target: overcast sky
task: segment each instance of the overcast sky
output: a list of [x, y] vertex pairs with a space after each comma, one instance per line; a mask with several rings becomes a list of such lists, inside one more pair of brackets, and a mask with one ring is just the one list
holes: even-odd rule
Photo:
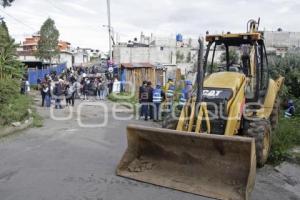
[[[261, 17], [261, 29], [274, 30], [280, 27], [288, 31], [300, 31], [300, 0], [253, 0], [249, 1], [243, 0], [111, 0], [111, 11], [112, 25], [115, 31], [119, 33], [121, 41], [126, 41], [135, 37], [139, 37], [141, 31], [148, 35], [153, 32], [155, 35], [168, 36], [178, 33], [182, 33], [184, 37], [193, 37], [197, 38], [200, 35], [204, 35], [207, 29], [211, 33], [221, 33], [222, 31], [241, 32], [245, 31], [246, 27], [246, 23], [248, 19]], [[0, 7], [0, 15], [4, 16], [9, 28], [11, 34], [17, 41], [21, 41], [26, 36], [38, 31], [43, 22], [49, 17], [55, 20], [56, 25], [60, 32], [60, 39], [68, 41], [74, 46], [97, 48], [103, 50], [108, 50], [108, 42], [107, 29], [101, 26], [107, 24], [106, 5], [106, 0], [15, 0], [12, 6], [4, 9]]]

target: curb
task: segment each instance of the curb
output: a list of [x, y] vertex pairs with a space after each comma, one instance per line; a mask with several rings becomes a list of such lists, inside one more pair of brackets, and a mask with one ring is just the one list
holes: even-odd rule
[[33, 121], [33, 118], [31, 117], [23, 122], [20, 126], [16, 127], [11, 126], [9, 127], [0, 128], [0, 138], [3, 137], [13, 134], [28, 128], [28, 127], [32, 125]]

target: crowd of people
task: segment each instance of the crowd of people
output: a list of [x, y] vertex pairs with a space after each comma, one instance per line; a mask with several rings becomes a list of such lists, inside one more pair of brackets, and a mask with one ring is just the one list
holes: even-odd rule
[[65, 98], [65, 107], [74, 106], [76, 99], [85, 100], [106, 100], [107, 95], [112, 91], [113, 82], [109, 80], [105, 74], [92, 73], [82, 68], [76, 69], [68, 69], [58, 76], [54, 71], [50, 74], [45, 75], [43, 80], [38, 79], [38, 87], [41, 93], [42, 101], [42, 107], [50, 107], [53, 99], [54, 103], [56, 109], [63, 109], [63, 101]]
[[[45, 75], [43, 79], [38, 79], [38, 89], [40, 92], [42, 100], [41, 106], [50, 108], [52, 104], [57, 109], [61, 109], [65, 107], [74, 106], [76, 98], [83, 101], [95, 100], [104, 101], [110, 93], [114, 93], [119, 94], [122, 90], [121, 83], [118, 79], [117, 76], [112, 78], [105, 73], [97, 73], [97, 71], [92, 68], [74, 68], [65, 70], [62, 74], [58, 75], [55, 72]], [[151, 120], [156, 121], [160, 121], [162, 117], [162, 111], [171, 112], [174, 107], [174, 100], [176, 99], [178, 103], [175, 105], [180, 109], [184, 106], [187, 100], [191, 98], [193, 91], [192, 81], [187, 80], [184, 82], [184, 86], [182, 90], [176, 90], [176, 85], [171, 77], [164, 86], [159, 83], [157, 83], [154, 87], [150, 81], [143, 81], [143, 82], [139, 89], [139, 94], [138, 98], [141, 105], [139, 115], [146, 121]], [[295, 108], [293, 100], [289, 100], [285, 107], [284, 118], [292, 118], [295, 114]], [[30, 90], [29, 82], [24, 78], [21, 82], [21, 94], [27, 94]]]

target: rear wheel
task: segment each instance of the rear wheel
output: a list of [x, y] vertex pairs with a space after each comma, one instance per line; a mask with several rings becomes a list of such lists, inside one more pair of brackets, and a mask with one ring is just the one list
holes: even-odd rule
[[271, 114], [270, 117], [270, 122], [272, 130], [275, 130], [278, 124], [279, 118], [280, 105], [280, 101], [279, 97], [277, 97], [274, 103], [273, 109]]
[[264, 165], [267, 161], [269, 154], [271, 146], [271, 128], [270, 123], [268, 120], [262, 119], [261, 120], [249, 122], [248, 128], [247, 128], [246, 132], [246, 136], [251, 137], [255, 139], [256, 153], [257, 163], [258, 167], [263, 167]]

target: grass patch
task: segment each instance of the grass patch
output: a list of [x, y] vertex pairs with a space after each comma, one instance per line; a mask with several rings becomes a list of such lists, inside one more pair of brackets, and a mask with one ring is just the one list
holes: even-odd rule
[[[112, 93], [108, 96], [108, 98], [110, 101], [118, 103], [125, 107], [129, 109], [132, 109], [133, 107], [133, 112], [136, 113], [137, 113], [137, 106], [136, 106], [138, 102], [136, 96], [134, 95], [132, 96], [131, 94], [127, 93], [122, 93], [118, 94]], [[131, 105], [128, 105], [129, 104]]]
[[269, 162], [276, 165], [292, 157], [290, 149], [296, 146], [300, 146], [300, 118], [299, 116], [294, 118], [289, 119], [281, 118], [279, 121], [278, 127], [274, 134], [273, 134], [271, 151], [270, 154], [269, 158]]
[[108, 95], [108, 99], [113, 102], [124, 103], [128, 103], [133, 104], [137, 103], [137, 100], [134, 94], [134, 96], [130, 95], [132, 94], [126, 93], [122, 93], [118, 94], [112, 93]]
[[[0, 80], [0, 126], [2, 127], [9, 126], [14, 122], [22, 122], [30, 117], [33, 117], [33, 126], [38, 127], [42, 126], [42, 118], [38, 115], [36, 111], [32, 109], [33, 101], [32, 97], [31, 97], [27, 95], [21, 95], [20, 92], [20, 84], [18, 81], [10, 79], [6, 79], [8, 80]], [[29, 112], [30, 108], [33, 112]]]

